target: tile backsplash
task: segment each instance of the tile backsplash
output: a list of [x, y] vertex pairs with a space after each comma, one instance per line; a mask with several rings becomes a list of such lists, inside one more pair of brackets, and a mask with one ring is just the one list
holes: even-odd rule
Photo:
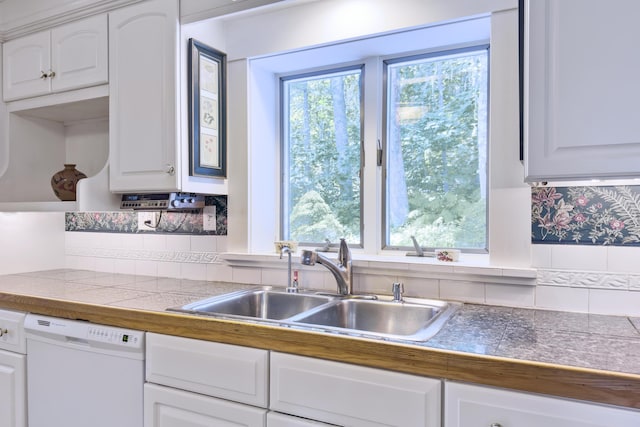
[[532, 244], [596, 245], [617, 246], [640, 246], [640, 186], [585, 186], [583, 187], [533, 187], [531, 201]]
[[138, 212], [134, 211], [104, 212], [66, 212], [65, 217], [65, 231], [119, 233], [181, 234], [194, 235], [208, 235], [227, 236], [227, 196], [206, 196], [205, 201], [205, 206], [214, 206], [216, 214], [216, 231], [204, 230], [203, 223], [205, 213], [201, 212], [194, 213], [188, 212], [175, 212], [165, 211], [160, 213], [156, 229], [152, 231], [138, 230]]

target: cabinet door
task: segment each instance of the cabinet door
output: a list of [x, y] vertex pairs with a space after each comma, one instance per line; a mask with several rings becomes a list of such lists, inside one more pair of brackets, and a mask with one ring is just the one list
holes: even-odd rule
[[5, 101], [45, 94], [50, 91], [50, 79], [42, 76], [50, 71], [51, 66], [50, 55], [50, 31], [45, 31], [6, 42], [3, 47], [3, 96]]
[[0, 426], [13, 427], [26, 427], [26, 356], [24, 355], [0, 350], [0, 400], [2, 403], [2, 410], [0, 410]]
[[280, 412], [342, 426], [366, 426], [437, 427], [441, 426], [440, 405], [441, 381], [422, 377], [347, 364], [272, 352], [271, 361], [270, 409]]
[[627, 0], [525, 0], [524, 136], [526, 149], [525, 156], [526, 181], [566, 180], [605, 177], [636, 177], [640, 175], [638, 167], [640, 160], [640, 121], [637, 116], [640, 93], [640, 56], [635, 54], [640, 33], [637, 18], [640, 14], [640, 2]]
[[109, 134], [110, 146], [110, 189], [115, 192], [173, 191], [177, 190], [178, 165], [176, 161], [178, 144], [177, 125], [178, 118], [177, 101], [178, 88], [177, 83], [179, 27], [178, 0], [150, 0], [117, 10], [109, 14], [109, 64], [110, 96], [109, 102], [110, 118]]
[[184, 391], [152, 384], [146, 384], [144, 391], [144, 427], [226, 427], [230, 426], [261, 427], [266, 427], [266, 410]]
[[498, 425], [505, 427], [515, 426], [522, 427], [591, 427], [636, 426], [640, 425], [640, 412], [562, 399], [486, 387], [448, 382], [445, 386], [445, 398], [444, 427], [469, 427]]
[[52, 91], [59, 91], [90, 86], [108, 82], [108, 58], [107, 15], [98, 15], [93, 17], [56, 28], [51, 31], [52, 64], [51, 69], [55, 72], [55, 76], [51, 78]]

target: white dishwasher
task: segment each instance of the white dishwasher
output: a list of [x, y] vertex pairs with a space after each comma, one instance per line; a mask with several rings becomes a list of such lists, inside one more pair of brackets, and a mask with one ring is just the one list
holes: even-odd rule
[[27, 341], [27, 399], [29, 427], [141, 427], [143, 423], [144, 344], [144, 332], [94, 324], [89, 322], [56, 318], [28, 313], [25, 320], [25, 329]]

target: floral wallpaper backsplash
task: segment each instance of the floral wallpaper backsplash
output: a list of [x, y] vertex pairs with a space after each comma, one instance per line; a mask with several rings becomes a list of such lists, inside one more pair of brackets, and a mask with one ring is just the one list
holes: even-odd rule
[[138, 211], [98, 212], [66, 212], [65, 217], [65, 231], [121, 233], [154, 233], [204, 235], [227, 235], [227, 196], [205, 196], [205, 206], [216, 206], [216, 231], [203, 230], [203, 212], [178, 212], [162, 211], [155, 231], [138, 231]]
[[640, 186], [587, 186], [583, 187], [533, 187], [531, 216], [532, 230], [532, 244], [570, 244], [593, 245], [640, 246]]

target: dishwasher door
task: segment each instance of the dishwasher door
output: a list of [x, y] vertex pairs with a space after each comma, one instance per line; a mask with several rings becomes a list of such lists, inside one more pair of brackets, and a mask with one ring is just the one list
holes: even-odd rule
[[27, 337], [27, 372], [28, 418], [30, 427], [139, 427], [143, 426], [144, 333], [83, 322], [52, 318], [30, 314], [25, 321], [25, 329]]

